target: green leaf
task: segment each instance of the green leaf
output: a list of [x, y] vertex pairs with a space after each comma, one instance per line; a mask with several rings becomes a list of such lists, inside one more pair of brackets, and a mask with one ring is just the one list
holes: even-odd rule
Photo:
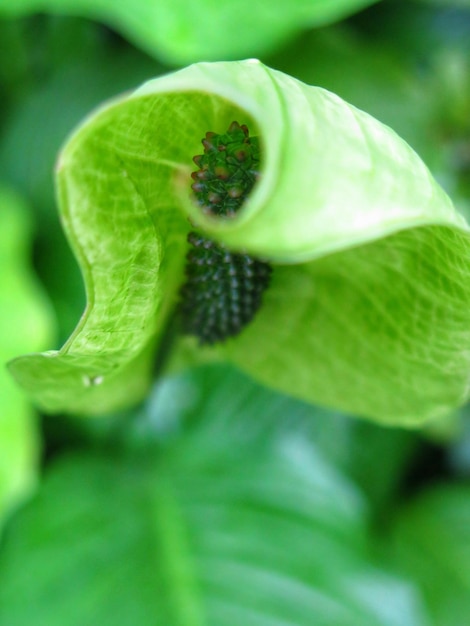
[[[164, 431], [158, 449], [154, 444], [132, 455], [76, 454], [63, 458], [50, 469], [36, 498], [13, 520], [0, 555], [0, 601], [2, 626], [21, 626], [34, 622], [35, 626], [72, 626], [91, 623], [118, 626], [210, 626], [268, 625], [369, 626], [427, 626], [414, 587], [374, 566], [368, 558], [366, 505], [355, 487], [336, 471], [301, 434], [286, 412], [280, 429], [281, 408], [273, 418], [278, 434], [263, 436], [258, 423], [260, 400], [252, 385], [241, 380], [237, 395], [229, 384], [218, 395], [219, 403], [198, 384], [176, 397], [170, 392], [173, 382], [146, 407], [151, 420]], [[197, 421], [180, 422], [185, 404], [197, 404]], [[263, 412], [260, 419], [269, 427], [270, 416]]]
[[466, 626], [470, 620], [470, 491], [469, 484], [441, 485], [431, 489], [407, 507], [399, 516], [391, 549], [398, 570], [410, 576], [421, 586], [432, 615], [435, 626]]
[[[470, 362], [469, 228], [417, 155], [392, 130], [323, 89], [311, 87], [255, 61], [199, 64], [150, 82], [132, 94], [102, 107], [75, 132], [60, 155], [57, 174], [62, 220], [84, 276], [89, 305], [72, 336], [59, 352], [21, 358], [10, 364], [14, 376], [46, 411], [104, 412], [142, 399], [150, 379], [155, 347], [166, 334], [165, 326], [173, 312], [183, 278], [188, 218], [208, 234], [234, 250], [243, 249], [274, 263], [273, 279], [257, 317], [239, 336], [217, 347], [200, 350], [192, 339], [182, 341], [183, 361], [218, 358], [231, 361], [263, 383], [299, 398], [393, 424], [418, 424], [445, 414], [467, 399]], [[263, 150], [262, 179], [236, 218], [223, 220], [202, 215], [189, 197], [192, 156], [201, 152], [200, 141], [208, 130], [223, 132], [234, 118], [261, 136]]]
[[373, 3], [378, 0], [298, 0], [294, 3], [284, 0], [259, 0], [255, 3], [245, 0], [233, 2], [214, 2], [210, 0], [161, 0], [155, 3], [144, 0], [122, 0], [118, 2], [111, 0], [4, 0], [0, 9], [5, 15], [21, 15], [39, 11], [77, 15], [101, 20], [115, 28], [136, 45], [157, 57], [173, 64], [183, 64], [202, 59], [215, 60], [221, 58], [232, 59], [263, 53], [273, 49], [298, 31], [338, 20]]
[[0, 188], [0, 384], [0, 522], [32, 486], [35, 480], [38, 446], [36, 428], [32, 409], [24, 396], [17, 388], [5, 368], [5, 362], [19, 351], [42, 349], [52, 338], [52, 326], [51, 313], [32, 275], [27, 261], [30, 225], [26, 208], [18, 197], [4, 187]]

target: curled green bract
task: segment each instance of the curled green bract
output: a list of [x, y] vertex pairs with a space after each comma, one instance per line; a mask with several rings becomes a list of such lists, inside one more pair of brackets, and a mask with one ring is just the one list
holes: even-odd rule
[[[273, 265], [272, 280], [256, 318], [237, 337], [201, 351], [191, 337], [178, 340], [174, 354], [179, 364], [211, 359], [227, 359], [265, 384], [300, 398], [387, 423], [412, 425], [441, 416], [467, 399], [470, 373], [470, 229], [417, 155], [392, 130], [324, 89], [308, 86], [255, 60], [242, 62], [201, 63], [157, 79], [94, 112], [70, 138], [58, 160], [57, 181], [62, 221], [85, 278], [88, 306], [74, 333], [60, 351], [20, 357], [10, 364], [14, 376], [45, 410], [95, 414], [136, 402], [144, 396], [151, 381], [156, 352], [165, 337], [183, 279], [187, 232], [194, 226], [229, 249], [265, 259]], [[246, 125], [261, 142], [261, 177], [239, 212], [231, 219], [204, 214], [191, 199], [192, 157], [200, 152], [200, 142], [208, 130], [223, 133], [233, 120]]]

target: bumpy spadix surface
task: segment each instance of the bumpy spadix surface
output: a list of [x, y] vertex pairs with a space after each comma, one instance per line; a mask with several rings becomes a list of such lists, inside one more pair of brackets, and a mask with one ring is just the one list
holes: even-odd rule
[[[60, 351], [19, 358], [10, 366], [15, 377], [46, 410], [97, 413], [137, 401], [145, 394], [152, 374], [152, 364], [182, 282], [189, 220], [211, 238], [270, 261], [274, 268], [271, 285], [256, 318], [239, 336], [203, 353], [205, 359], [211, 356], [232, 361], [260, 381], [295, 396], [389, 423], [417, 423], [444, 414], [467, 398], [470, 369], [470, 243], [468, 227], [417, 155], [390, 129], [323, 89], [312, 87], [254, 61], [198, 64], [158, 79], [95, 112], [70, 139], [58, 159], [57, 176], [61, 216], [83, 272], [88, 298], [87, 308], [72, 337]], [[234, 119], [261, 138], [262, 176], [241, 211], [231, 220], [204, 215], [190, 200], [192, 160], [206, 131], [223, 132]], [[184, 357], [197, 360], [199, 352], [191, 340], [182, 340]]]

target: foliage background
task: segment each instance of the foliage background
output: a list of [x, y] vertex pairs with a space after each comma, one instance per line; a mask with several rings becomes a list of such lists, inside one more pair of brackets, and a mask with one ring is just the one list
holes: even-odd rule
[[[93, 623], [194, 626], [206, 624], [461, 625], [470, 622], [470, 430], [465, 410], [423, 431], [388, 429], [293, 400], [262, 388], [231, 368], [208, 366], [158, 381], [143, 405], [123, 414], [94, 419], [36, 415], [5, 374], [0, 379], [0, 511], [5, 522], [0, 552], [0, 625], [81, 625]], [[57, 151], [76, 123], [106, 98], [139, 85], [145, 80], [197, 60], [224, 60], [253, 56], [308, 83], [323, 86], [393, 127], [422, 157], [465, 216], [470, 210], [470, 5], [465, 0], [405, 1], [218, 2], [60, 2], [0, 1], [0, 218], [1, 231], [0, 266], [0, 354], [3, 361], [22, 352], [61, 346], [75, 325], [85, 305], [81, 279], [60, 227], [54, 198], [53, 171]]]

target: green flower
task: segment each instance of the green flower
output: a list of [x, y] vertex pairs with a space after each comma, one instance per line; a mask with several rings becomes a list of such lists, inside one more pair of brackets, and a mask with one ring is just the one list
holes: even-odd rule
[[[243, 252], [268, 261], [274, 269], [259, 312], [240, 334], [224, 342], [201, 348], [194, 337], [181, 337], [173, 342], [173, 367], [213, 359], [230, 361], [263, 383], [297, 397], [388, 423], [417, 424], [444, 414], [467, 399], [470, 370], [470, 243], [468, 227], [417, 155], [392, 130], [323, 89], [311, 87], [255, 61], [198, 64], [157, 79], [95, 112], [71, 137], [58, 159], [57, 178], [61, 217], [85, 278], [88, 305], [75, 331], [61, 351], [19, 357], [10, 366], [14, 376], [44, 410], [97, 414], [139, 401], [152, 381], [157, 353], [161, 355], [183, 282], [188, 233], [195, 224], [200, 232], [234, 252]], [[193, 157], [201, 152], [200, 142], [207, 132], [224, 133], [234, 119], [261, 139], [261, 177], [234, 218], [206, 215], [191, 199]]]

